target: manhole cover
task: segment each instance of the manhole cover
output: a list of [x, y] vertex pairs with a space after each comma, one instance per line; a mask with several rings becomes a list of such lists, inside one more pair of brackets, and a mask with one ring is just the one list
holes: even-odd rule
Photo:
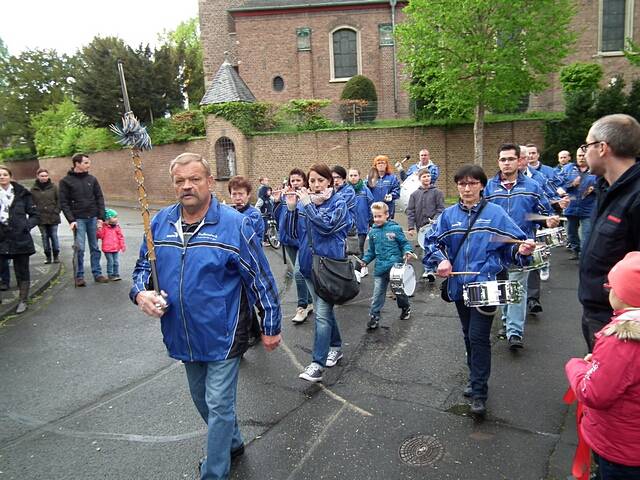
[[433, 437], [424, 435], [418, 435], [407, 439], [402, 443], [399, 450], [399, 454], [402, 461], [409, 465], [416, 466], [421, 466], [432, 465], [442, 457], [444, 448], [441, 443]]

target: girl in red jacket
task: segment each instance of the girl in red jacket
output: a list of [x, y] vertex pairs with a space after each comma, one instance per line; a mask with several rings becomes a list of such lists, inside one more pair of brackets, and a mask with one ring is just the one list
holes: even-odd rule
[[577, 398], [584, 406], [584, 413], [580, 426], [582, 436], [593, 451], [602, 480], [622, 479], [627, 480], [640, 480], [640, 252], [630, 252], [612, 268], [608, 275], [609, 282], [603, 288], [610, 288], [609, 300], [614, 311], [611, 322], [596, 334], [596, 342], [592, 353], [583, 359], [573, 358], [566, 364], [565, 370], [571, 386]]
[[97, 229], [97, 238], [102, 240], [102, 249], [107, 260], [107, 273], [110, 281], [120, 281], [119, 268], [119, 252], [125, 252], [126, 248], [125, 240], [121, 228], [118, 224], [118, 216], [115, 210], [106, 208], [105, 213], [105, 217], [106, 221], [101, 227]]

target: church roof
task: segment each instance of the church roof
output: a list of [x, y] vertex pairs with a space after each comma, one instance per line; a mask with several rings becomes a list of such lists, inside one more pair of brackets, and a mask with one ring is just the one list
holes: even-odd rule
[[232, 8], [227, 11], [234, 12], [279, 9], [297, 8], [318, 7], [347, 6], [354, 5], [389, 4], [389, 0], [246, 0], [240, 7]]
[[234, 101], [249, 102], [255, 102], [256, 98], [252, 93], [249, 88], [229, 62], [225, 59], [208, 88], [200, 103], [202, 105], [222, 103]]

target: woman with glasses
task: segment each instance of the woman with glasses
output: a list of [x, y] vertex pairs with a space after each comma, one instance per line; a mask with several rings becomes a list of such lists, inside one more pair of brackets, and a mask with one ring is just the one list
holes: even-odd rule
[[[458, 170], [454, 177], [460, 199], [458, 203], [444, 210], [438, 219], [435, 227], [425, 239], [425, 255], [423, 261], [425, 266], [431, 263], [437, 264], [437, 275], [448, 279], [447, 292], [449, 297], [455, 304], [461, 322], [467, 356], [467, 364], [470, 372], [469, 381], [464, 391], [464, 396], [472, 398], [471, 412], [481, 416], [485, 414], [491, 363], [490, 331], [495, 309], [466, 307], [463, 300], [463, 288], [466, 283], [496, 281], [496, 275], [511, 264], [525, 265], [529, 263], [527, 257], [535, 250], [535, 241], [525, 239], [525, 235], [501, 207], [482, 199], [482, 193], [488, 179], [481, 167], [467, 164]], [[468, 274], [451, 276], [452, 272], [474, 272]], [[496, 242], [496, 235], [509, 241]]]

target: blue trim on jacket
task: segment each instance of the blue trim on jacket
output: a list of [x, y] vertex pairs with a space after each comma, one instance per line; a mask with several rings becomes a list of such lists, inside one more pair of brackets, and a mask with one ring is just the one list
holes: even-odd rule
[[[168, 294], [168, 307], [161, 319], [163, 339], [170, 356], [182, 361], [219, 361], [228, 358], [235, 341], [240, 314], [241, 297], [246, 294], [250, 305], [258, 308], [264, 335], [278, 335], [281, 328], [281, 310], [276, 284], [264, 253], [260, 245], [261, 239], [253, 229], [250, 219], [212, 197], [210, 206], [203, 220], [185, 247], [182, 240], [181, 207], [177, 204], [164, 208], [156, 214], [151, 223], [154, 241], [160, 287]], [[143, 241], [133, 275], [133, 285], [129, 295], [133, 302], [140, 291], [149, 290], [151, 269], [147, 257], [147, 242]]]
[[261, 240], [264, 236], [265, 230], [265, 225], [264, 220], [260, 211], [255, 207], [249, 204], [247, 204], [241, 209], [236, 210], [246, 216], [250, 218], [251, 224]]
[[[455, 258], [451, 271], [466, 271], [481, 272], [477, 275], [462, 275], [449, 277], [448, 292], [452, 300], [462, 300], [463, 284], [495, 280], [498, 273], [513, 263], [522, 266], [530, 264], [529, 258], [518, 255], [518, 245], [514, 244], [496, 242], [494, 236], [500, 235], [521, 241], [527, 237], [501, 206], [491, 203], [486, 204], [464, 243], [461, 243], [473, 217], [477, 214], [480, 204], [470, 209], [459, 203], [448, 208], [439, 216], [436, 224], [425, 239], [425, 254], [422, 262], [427, 268], [432, 261], [437, 266], [442, 260]], [[463, 250], [458, 255], [457, 253], [462, 246]]]

